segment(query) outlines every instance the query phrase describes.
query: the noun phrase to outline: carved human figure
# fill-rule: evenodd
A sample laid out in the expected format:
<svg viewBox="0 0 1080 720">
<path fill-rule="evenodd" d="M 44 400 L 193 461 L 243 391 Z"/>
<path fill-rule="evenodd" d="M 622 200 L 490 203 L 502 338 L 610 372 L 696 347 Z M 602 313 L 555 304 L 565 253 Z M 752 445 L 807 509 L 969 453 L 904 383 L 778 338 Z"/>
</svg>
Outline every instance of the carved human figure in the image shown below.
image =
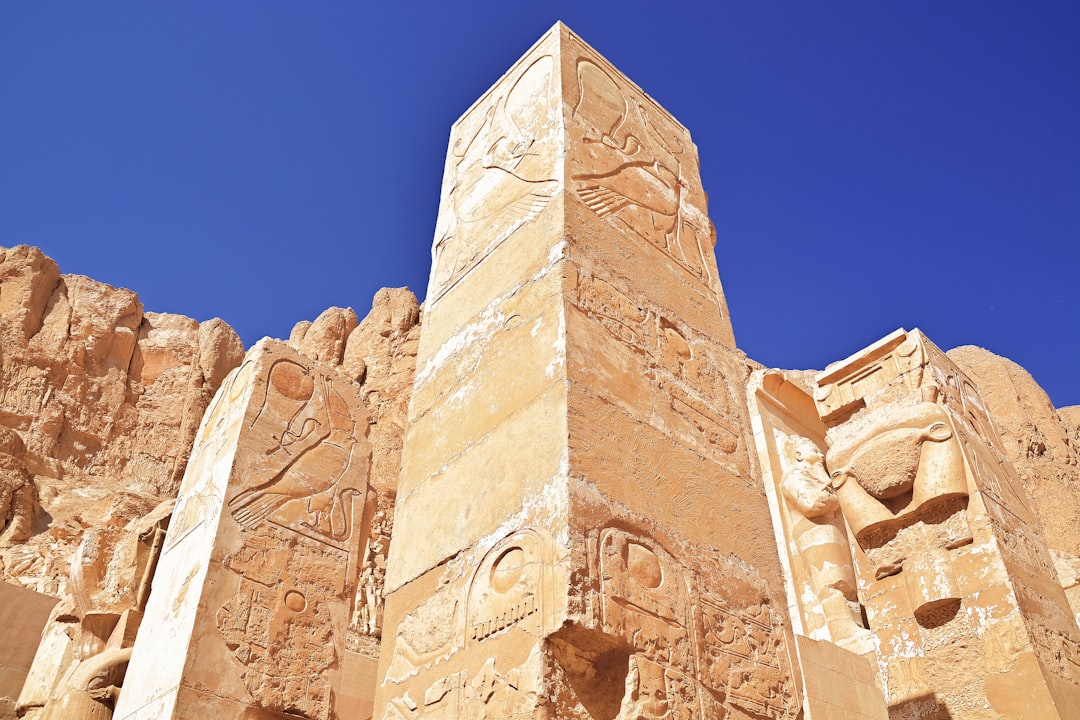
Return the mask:
<svg viewBox="0 0 1080 720">
<path fill-rule="evenodd" d="M 75 651 L 52 695 L 44 707 L 41 720 L 109 720 L 113 715 L 113 707 L 124 681 L 134 639 L 148 596 L 173 506 L 172 500 L 161 503 L 148 513 L 131 521 L 123 530 L 88 530 L 73 558 L 69 584 L 73 603 L 72 612 L 80 621 L 76 636 Z"/>
<path fill-rule="evenodd" d="M 824 458 L 818 446 L 811 439 L 792 435 L 786 442 L 787 467 L 781 482 L 781 489 L 789 507 L 794 541 L 809 574 L 809 578 L 833 641 L 858 652 L 869 649 L 870 633 L 856 621 L 858 601 L 854 568 L 840 510 L 840 504 L 824 464 Z"/>
</svg>

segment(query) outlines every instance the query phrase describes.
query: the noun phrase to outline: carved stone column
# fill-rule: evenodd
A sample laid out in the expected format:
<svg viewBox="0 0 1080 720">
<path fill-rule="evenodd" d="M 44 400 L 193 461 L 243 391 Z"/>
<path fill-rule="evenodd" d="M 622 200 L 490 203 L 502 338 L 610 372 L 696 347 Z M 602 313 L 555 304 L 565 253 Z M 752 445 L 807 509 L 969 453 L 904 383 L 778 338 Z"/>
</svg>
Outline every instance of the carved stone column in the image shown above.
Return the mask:
<svg viewBox="0 0 1080 720">
<path fill-rule="evenodd" d="M 1080 706 L 1080 632 L 1058 581 L 1029 498 L 1001 448 L 999 436 L 973 383 L 919 331 L 897 331 L 862 351 L 831 365 L 817 377 L 816 407 L 826 430 L 826 462 L 851 536 L 869 628 L 876 634 L 892 718 L 960 717 L 975 713 L 1007 717 L 1066 718 Z"/>
<path fill-rule="evenodd" d="M 315 363 L 279 342 L 264 340 L 250 351 L 242 365 L 229 376 L 209 408 L 198 433 L 153 580 L 153 586 L 114 715 L 118 719 L 212 718 L 253 720 L 284 717 L 332 719 L 340 680 L 346 629 L 374 505 L 366 502 L 371 451 L 366 438 L 368 419 L 358 397 L 358 386 L 335 369 Z"/>
<path fill-rule="evenodd" d="M 686 129 L 562 24 L 555 26 L 454 125 L 450 141 L 386 580 L 386 608 L 376 718 L 735 717 L 795 718 L 802 711 L 789 657 L 790 629 L 764 495 L 751 470 L 744 390 L 747 369 L 734 343 L 713 253 L 714 238 L 694 146 Z"/>
</svg>

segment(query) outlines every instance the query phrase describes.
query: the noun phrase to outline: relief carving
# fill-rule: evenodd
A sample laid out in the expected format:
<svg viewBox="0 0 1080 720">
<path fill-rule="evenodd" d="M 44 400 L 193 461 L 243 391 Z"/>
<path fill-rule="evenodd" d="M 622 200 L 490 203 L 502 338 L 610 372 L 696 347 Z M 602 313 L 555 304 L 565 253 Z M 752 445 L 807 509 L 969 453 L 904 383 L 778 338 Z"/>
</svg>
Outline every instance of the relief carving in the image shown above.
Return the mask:
<svg viewBox="0 0 1080 720">
<path fill-rule="evenodd" d="M 543 531 L 526 528 L 504 537 L 484 554 L 473 569 L 441 585 L 435 593 L 399 622 L 392 658 L 385 674 L 385 682 L 399 684 L 416 674 L 425 671 L 461 649 L 477 647 L 508 632 L 518 630 L 537 636 L 550 626 L 551 589 L 552 541 Z"/>
<path fill-rule="evenodd" d="M 556 172 L 558 160 L 551 87 L 555 69 L 554 57 L 544 54 L 526 65 L 504 93 L 486 98 L 463 117 L 457 127 L 448 160 L 443 203 L 452 207 L 452 214 L 444 208 L 439 217 L 451 226 L 437 228 L 432 297 L 438 298 L 497 245 L 521 226 L 539 215 L 561 187 Z"/>
<path fill-rule="evenodd" d="M 683 171 L 688 163 L 696 174 L 695 156 L 683 129 L 647 97 L 627 85 L 592 58 L 579 57 L 576 62 L 577 99 L 572 114 L 581 126 L 578 164 L 571 174 L 577 197 L 601 218 L 643 238 L 707 284 L 712 281 L 705 258 L 712 248 L 711 227 L 704 213 L 689 211 L 685 197 L 688 184 Z"/>
<path fill-rule="evenodd" d="M 662 417 L 657 426 L 715 457 L 731 456 L 738 452 L 740 444 L 737 415 L 733 413 L 734 398 L 718 360 L 713 354 L 711 341 L 680 328 L 653 309 L 644 307 L 603 279 L 579 271 L 576 287 L 576 305 L 612 336 L 642 356 L 642 372 L 652 384 Z"/>
<path fill-rule="evenodd" d="M 262 404 L 250 426 L 258 437 L 267 434 L 273 443 L 258 457 L 253 458 L 249 472 L 262 481 L 239 493 L 228 502 L 234 520 L 250 530 L 266 520 L 332 544 L 347 541 L 352 531 L 353 504 L 366 494 L 371 449 L 364 440 L 367 427 L 359 421 L 367 415 L 354 396 L 352 406 L 328 373 L 311 373 L 300 363 L 289 360 L 278 360 L 270 368 Z"/>
<path fill-rule="evenodd" d="M 825 465 L 821 450 L 811 439 L 799 436 L 788 436 L 784 443 L 786 469 L 781 480 L 780 489 L 787 505 L 791 537 L 806 571 L 816 604 L 824 616 L 829 638 L 841 646 L 862 654 L 873 647 L 871 636 L 858 619 L 860 610 L 855 572 L 838 499 Z"/>
<path fill-rule="evenodd" d="M 684 717 L 723 718 L 733 707 L 758 716 L 785 720 L 797 717 L 800 704 L 795 692 L 783 628 L 763 593 L 746 578 L 746 569 L 702 560 L 697 571 L 690 571 L 650 538 L 615 527 L 602 530 L 597 542 L 601 624 L 604 633 L 631 644 L 627 681 L 620 718 Z"/>
<path fill-rule="evenodd" d="M 385 573 L 392 521 L 392 507 L 379 507 L 379 499 L 373 499 L 377 510 L 373 513 L 366 545 L 362 552 L 352 617 L 349 624 L 348 646 L 350 650 L 371 658 L 378 658 L 383 622 Z M 376 495 L 373 490 L 369 490 L 369 503 Z"/>
<path fill-rule="evenodd" d="M 968 480 L 960 441 L 937 384 L 917 384 L 907 401 L 892 401 L 866 410 L 860 415 L 828 430 L 830 445 L 826 458 L 846 522 L 871 564 L 874 577 L 879 580 L 905 570 L 904 583 L 916 617 L 925 627 L 936 626 L 959 610 L 961 596 L 952 571 L 950 551 L 973 542 L 967 513 Z M 873 394 L 891 390 L 889 385 L 878 385 L 879 378 L 900 378 L 895 358 L 926 357 L 913 338 L 906 338 L 884 362 L 872 363 L 854 377 L 864 378 L 863 391 Z M 909 382 L 923 382 L 923 371 L 911 364 L 902 366 Z M 866 402 L 861 395 L 854 402 Z M 853 381 L 844 384 L 859 386 Z"/>
<path fill-rule="evenodd" d="M 536 531 L 524 530 L 513 534 L 500 542 L 484 556 L 468 590 L 465 645 L 483 640 L 512 626 L 516 626 L 530 633 L 539 633 L 543 626 L 545 596 L 548 586 L 544 576 L 549 570 L 550 559 L 546 545 Z"/>
<path fill-rule="evenodd" d="M 368 423 L 355 386 L 331 370 L 307 365 L 297 357 L 272 359 L 256 382 L 250 409 L 240 439 L 232 477 L 241 479 L 226 502 L 239 539 L 239 547 L 221 561 L 237 582 L 235 595 L 219 608 L 214 619 L 219 633 L 236 660 L 243 683 L 260 708 L 312 718 L 331 718 L 333 673 L 339 668 L 356 587 L 376 503 L 375 493 L 367 493 L 371 449 L 366 439 Z"/>
<path fill-rule="evenodd" d="M 488 657 L 476 671 L 463 670 L 438 678 L 427 687 L 419 701 L 415 700 L 406 692 L 390 700 L 382 717 L 386 720 L 393 718 L 411 719 L 416 718 L 455 720 L 459 718 L 502 720 L 535 718 L 535 695 L 522 690 L 521 674 L 531 663 L 531 659 L 525 666 L 500 671 L 496 657 Z"/>
</svg>

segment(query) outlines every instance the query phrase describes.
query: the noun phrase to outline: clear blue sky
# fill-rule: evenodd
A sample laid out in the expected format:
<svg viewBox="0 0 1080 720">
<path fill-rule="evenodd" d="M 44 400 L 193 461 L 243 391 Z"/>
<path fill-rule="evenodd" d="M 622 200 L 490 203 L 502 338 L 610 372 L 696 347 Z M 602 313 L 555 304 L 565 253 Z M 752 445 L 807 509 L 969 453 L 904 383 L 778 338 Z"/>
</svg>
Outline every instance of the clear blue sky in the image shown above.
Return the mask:
<svg viewBox="0 0 1080 720">
<path fill-rule="evenodd" d="M 939 345 L 979 344 L 1026 366 L 1060 406 L 1080 403 L 1080 271 L 1080 2 L 623 2 L 375 3 L 315 2 L 9 2 L 0 3 L 0 245 L 38 244 L 68 271 L 137 290 L 147 309 L 229 321 L 249 345 L 263 335 L 286 337 L 292 325 L 332 305 L 352 306 L 363 315 L 378 287 L 408 285 L 423 299 L 449 125 L 557 19 L 562 19 L 689 127 L 700 149 L 702 173 L 718 235 L 717 258 L 741 348 L 771 367 L 821 368 L 899 327 L 920 327 Z"/>
</svg>

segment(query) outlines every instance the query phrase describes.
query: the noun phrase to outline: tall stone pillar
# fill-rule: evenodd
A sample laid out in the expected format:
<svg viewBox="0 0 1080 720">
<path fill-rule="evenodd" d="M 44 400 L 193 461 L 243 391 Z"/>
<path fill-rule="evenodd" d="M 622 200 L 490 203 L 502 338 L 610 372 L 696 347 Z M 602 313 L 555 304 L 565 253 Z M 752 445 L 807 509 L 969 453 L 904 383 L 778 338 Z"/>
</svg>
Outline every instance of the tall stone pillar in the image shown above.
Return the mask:
<svg viewBox="0 0 1080 720">
<path fill-rule="evenodd" d="M 336 717 L 335 702 L 340 689 L 346 629 L 373 511 L 368 482 L 371 448 L 366 438 L 368 419 L 355 384 L 333 368 L 316 363 L 279 342 L 266 339 L 254 347 L 217 393 L 200 426 L 157 566 L 150 595 L 114 715 L 117 720 L 266 720 L 297 717 L 325 720 Z"/>
<path fill-rule="evenodd" d="M 747 368 L 735 346 L 713 254 L 714 237 L 699 176 L 697 153 L 686 128 L 560 23 L 550 31 L 454 125 L 451 135 L 386 581 L 386 609 L 376 717 L 796 718 L 801 708 L 789 653 L 790 632 L 766 499 L 751 470 L 744 393 Z"/>
</svg>

